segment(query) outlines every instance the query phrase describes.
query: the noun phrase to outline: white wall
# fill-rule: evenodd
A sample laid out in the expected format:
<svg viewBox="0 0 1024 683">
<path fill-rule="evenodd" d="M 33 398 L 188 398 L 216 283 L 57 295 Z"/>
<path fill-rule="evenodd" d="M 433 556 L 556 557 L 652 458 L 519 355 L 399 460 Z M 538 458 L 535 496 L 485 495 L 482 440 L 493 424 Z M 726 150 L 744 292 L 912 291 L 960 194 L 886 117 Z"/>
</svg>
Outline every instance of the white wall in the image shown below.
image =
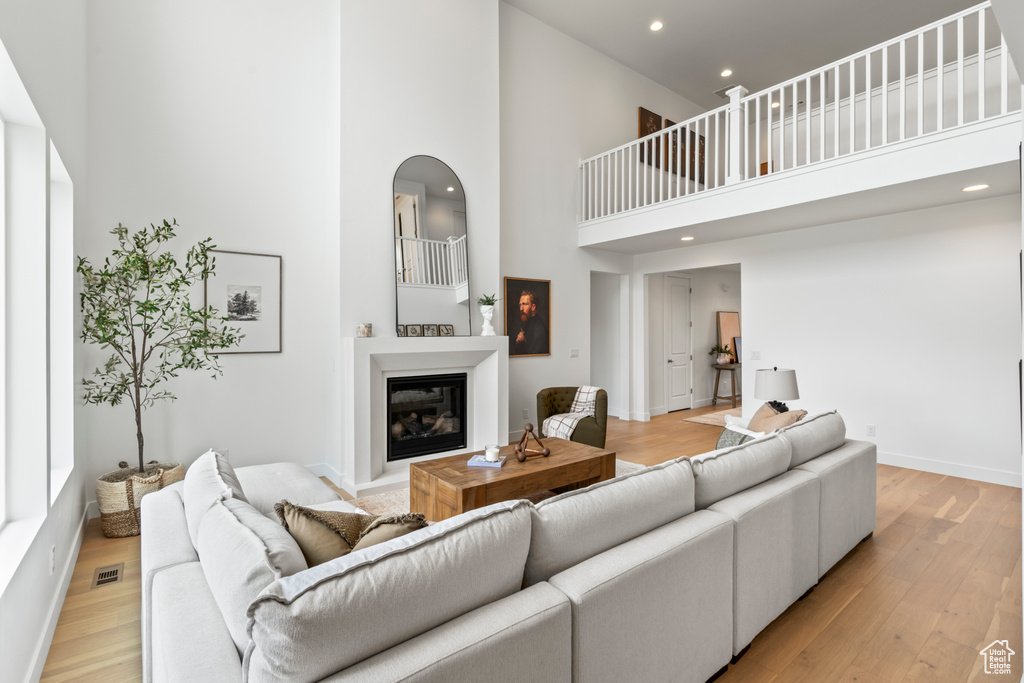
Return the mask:
<svg viewBox="0 0 1024 683">
<path fill-rule="evenodd" d="M 13 522 L 0 531 L 0 575 L 11 577 L 0 593 L 0 680 L 14 682 L 38 678 L 81 541 L 88 483 L 85 443 L 88 426 L 79 421 L 75 426 L 75 452 L 72 472 L 59 492 L 53 491 L 52 504 L 45 487 L 38 487 L 47 499 L 38 503 L 46 510 L 45 517 Z M 85 222 L 88 191 L 86 117 L 86 3 L 23 0 L 0 3 L 0 36 L 51 139 L 58 150 L 74 184 L 75 196 L 74 218 L 76 250 L 80 248 L 82 228 Z M 2 535 L 24 535 L 25 553 L 16 557 L 8 553 L 11 546 Z M 55 549 L 55 574 L 50 574 L 50 547 Z M 75 355 L 76 374 L 80 374 L 83 365 L 80 353 Z M 55 429 L 72 429 L 72 425 L 56 425 Z"/>
<path fill-rule="evenodd" d="M 590 272 L 629 273 L 632 259 L 626 255 L 578 248 L 576 223 L 578 198 L 577 169 L 579 160 L 635 138 L 639 105 L 679 121 L 698 113 L 701 108 L 503 2 L 500 6 L 501 84 L 501 274 L 507 277 L 551 280 L 551 357 L 510 358 L 510 425 L 514 436 L 524 422 L 522 410 L 535 420 L 536 394 L 542 387 L 587 384 L 591 373 Z M 579 358 L 570 358 L 570 348 L 580 349 Z M 619 396 L 609 396 L 610 404 L 621 405 Z"/>
<path fill-rule="evenodd" d="M 427 239 L 442 241 L 452 236 L 458 237 L 462 234 L 461 230 L 457 233 L 453 214 L 457 211 L 466 213 L 465 202 L 450 200 L 446 198 L 431 196 L 427 196 L 426 205 L 423 217 L 425 230 L 423 236 Z"/>
<path fill-rule="evenodd" d="M 341 179 L 340 312 L 341 329 L 346 337 L 358 322 L 374 322 L 375 335 L 394 336 L 395 310 L 392 180 L 400 163 L 418 154 L 434 156 L 450 166 L 464 186 L 466 203 L 471 299 L 499 291 L 499 205 L 498 0 L 396 0 L 388 3 L 348 1 L 341 4 Z M 328 445 L 328 466 L 340 469 L 340 424 L 329 423 L 334 432 Z M 478 335 L 483 321 L 474 305 L 472 330 Z"/>
<path fill-rule="evenodd" d="M 214 382 L 202 373 L 185 373 L 166 385 L 179 399 L 144 412 L 146 458 L 190 463 L 208 447 L 230 448 L 234 463 L 243 465 L 289 459 L 305 464 L 323 463 L 328 422 L 337 418 L 329 412 L 329 392 L 337 385 L 338 369 L 329 360 L 338 347 L 338 209 L 337 5 L 327 0 L 283 4 L 269 0 L 158 0 L 144 3 L 98 0 L 89 3 L 89 156 L 90 198 L 84 255 L 100 260 L 115 244 L 107 231 L 121 222 L 133 230 L 173 216 L 179 223 L 178 240 L 182 248 L 208 236 L 222 249 L 283 256 L 283 353 L 221 356 L 225 375 Z M 120 459 L 132 460 L 136 450 L 131 407 L 87 406 L 78 409 L 94 428 L 87 447 L 91 477 L 113 468 Z M 90 346 L 90 368 L 106 359 L 104 353 Z"/>
<path fill-rule="evenodd" d="M 744 323 L 741 308 L 741 272 L 719 268 L 705 268 L 673 273 L 690 279 L 693 356 L 692 368 L 693 394 L 693 407 L 710 406 L 713 395 L 715 372 L 711 365 L 715 359 L 707 353 L 717 342 L 717 311 L 736 311 L 741 313 L 741 331 Z M 663 414 L 666 409 L 665 383 L 664 324 L 664 274 L 648 274 L 648 402 L 650 415 Z M 718 395 L 729 395 L 731 390 L 732 373 L 722 373 Z"/>
<path fill-rule="evenodd" d="M 620 331 L 623 325 L 628 325 L 628 310 L 623 314 L 621 298 L 621 280 L 624 276 L 609 273 L 591 272 L 590 300 L 591 352 L 590 383 L 605 389 L 609 397 L 608 414 L 617 417 L 628 417 L 628 383 L 622 382 L 625 352 Z"/>
<path fill-rule="evenodd" d="M 880 462 L 1020 486 L 1019 399 L 1016 368 L 1021 346 L 1020 294 L 1018 254 L 1021 244 L 1021 208 L 1019 196 L 1009 196 L 636 257 L 637 275 L 729 263 L 741 263 L 744 355 L 759 349 L 762 361 L 745 361 L 743 383 L 750 388 L 757 368 L 777 366 L 797 369 L 802 399 L 790 405 L 811 411 L 836 408 L 845 417 L 850 438 L 866 439 L 866 424 L 876 424 Z M 756 401 L 746 401 L 745 412 L 756 410 Z"/>
</svg>

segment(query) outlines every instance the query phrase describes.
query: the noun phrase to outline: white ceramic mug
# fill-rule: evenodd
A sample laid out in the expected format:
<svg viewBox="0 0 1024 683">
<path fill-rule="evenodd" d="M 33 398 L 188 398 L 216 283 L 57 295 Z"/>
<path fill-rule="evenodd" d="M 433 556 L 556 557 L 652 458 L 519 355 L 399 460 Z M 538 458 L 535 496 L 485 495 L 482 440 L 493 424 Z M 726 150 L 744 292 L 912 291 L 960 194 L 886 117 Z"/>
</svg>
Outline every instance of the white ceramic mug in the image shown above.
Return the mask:
<svg viewBox="0 0 1024 683">
<path fill-rule="evenodd" d="M 365 338 L 372 336 L 372 323 L 362 323 L 357 325 L 357 333 L 358 337 Z"/>
<path fill-rule="evenodd" d="M 485 446 L 485 459 L 489 462 L 497 462 L 499 459 L 499 446 L 496 444 L 489 444 Z"/>
</svg>

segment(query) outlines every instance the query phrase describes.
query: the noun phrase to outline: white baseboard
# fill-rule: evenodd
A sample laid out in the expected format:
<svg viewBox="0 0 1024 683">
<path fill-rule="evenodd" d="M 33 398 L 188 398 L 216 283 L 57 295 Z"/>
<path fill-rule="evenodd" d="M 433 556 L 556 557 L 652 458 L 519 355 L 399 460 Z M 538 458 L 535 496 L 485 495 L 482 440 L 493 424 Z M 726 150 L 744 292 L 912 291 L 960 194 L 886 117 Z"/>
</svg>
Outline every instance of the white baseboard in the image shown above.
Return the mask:
<svg viewBox="0 0 1024 683">
<path fill-rule="evenodd" d="M 39 681 L 46 661 L 61 611 L 65 599 L 84 538 L 87 523 L 90 518 L 88 514 L 89 504 L 84 508 L 80 523 L 75 546 L 69 554 L 63 569 L 60 586 L 51 603 L 46 627 L 41 637 L 34 655 L 34 664 L 30 675 L 26 682 Z"/>
<path fill-rule="evenodd" d="M 952 476 L 1019 488 L 1022 488 L 1022 474 L 1018 473 L 943 461 L 935 460 L 900 454 L 878 451 L 877 458 L 879 463 L 949 476 Z"/>
<path fill-rule="evenodd" d="M 327 477 L 331 482 L 340 487 L 343 480 L 343 474 L 333 467 L 325 463 L 317 463 L 319 464 L 309 465 L 305 467 L 318 477 Z"/>
</svg>

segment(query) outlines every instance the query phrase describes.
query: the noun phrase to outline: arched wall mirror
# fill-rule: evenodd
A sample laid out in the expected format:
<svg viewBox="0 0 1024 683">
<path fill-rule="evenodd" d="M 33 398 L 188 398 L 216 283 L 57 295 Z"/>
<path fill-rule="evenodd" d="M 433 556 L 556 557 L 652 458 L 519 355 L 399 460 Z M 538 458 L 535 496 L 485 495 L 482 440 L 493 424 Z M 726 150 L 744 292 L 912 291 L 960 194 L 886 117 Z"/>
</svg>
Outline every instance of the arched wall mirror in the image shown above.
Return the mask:
<svg viewBox="0 0 1024 683">
<path fill-rule="evenodd" d="M 466 206 L 464 190 L 456 174 L 443 162 L 431 156 L 414 156 L 402 163 L 396 172 L 393 185 L 397 320 L 399 336 L 467 336 L 471 334 L 470 320 Z"/>
</svg>

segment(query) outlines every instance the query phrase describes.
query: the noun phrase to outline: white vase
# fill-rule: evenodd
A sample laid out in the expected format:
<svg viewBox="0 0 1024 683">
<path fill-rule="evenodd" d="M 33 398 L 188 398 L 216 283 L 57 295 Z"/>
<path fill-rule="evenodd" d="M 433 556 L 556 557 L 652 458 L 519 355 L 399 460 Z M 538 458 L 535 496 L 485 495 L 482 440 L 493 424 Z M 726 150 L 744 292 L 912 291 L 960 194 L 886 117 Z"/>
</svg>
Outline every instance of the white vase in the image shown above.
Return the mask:
<svg viewBox="0 0 1024 683">
<path fill-rule="evenodd" d="M 483 323 L 481 335 L 485 337 L 495 336 L 495 331 L 492 324 L 493 311 L 494 307 L 493 305 L 480 305 L 480 311 L 483 318 Z"/>
<path fill-rule="evenodd" d="M 728 365 L 731 361 L 731 356 L 728 354 L 719 354 L 716 360 L 716 364 L 721 365 Z"/>
</svg>

